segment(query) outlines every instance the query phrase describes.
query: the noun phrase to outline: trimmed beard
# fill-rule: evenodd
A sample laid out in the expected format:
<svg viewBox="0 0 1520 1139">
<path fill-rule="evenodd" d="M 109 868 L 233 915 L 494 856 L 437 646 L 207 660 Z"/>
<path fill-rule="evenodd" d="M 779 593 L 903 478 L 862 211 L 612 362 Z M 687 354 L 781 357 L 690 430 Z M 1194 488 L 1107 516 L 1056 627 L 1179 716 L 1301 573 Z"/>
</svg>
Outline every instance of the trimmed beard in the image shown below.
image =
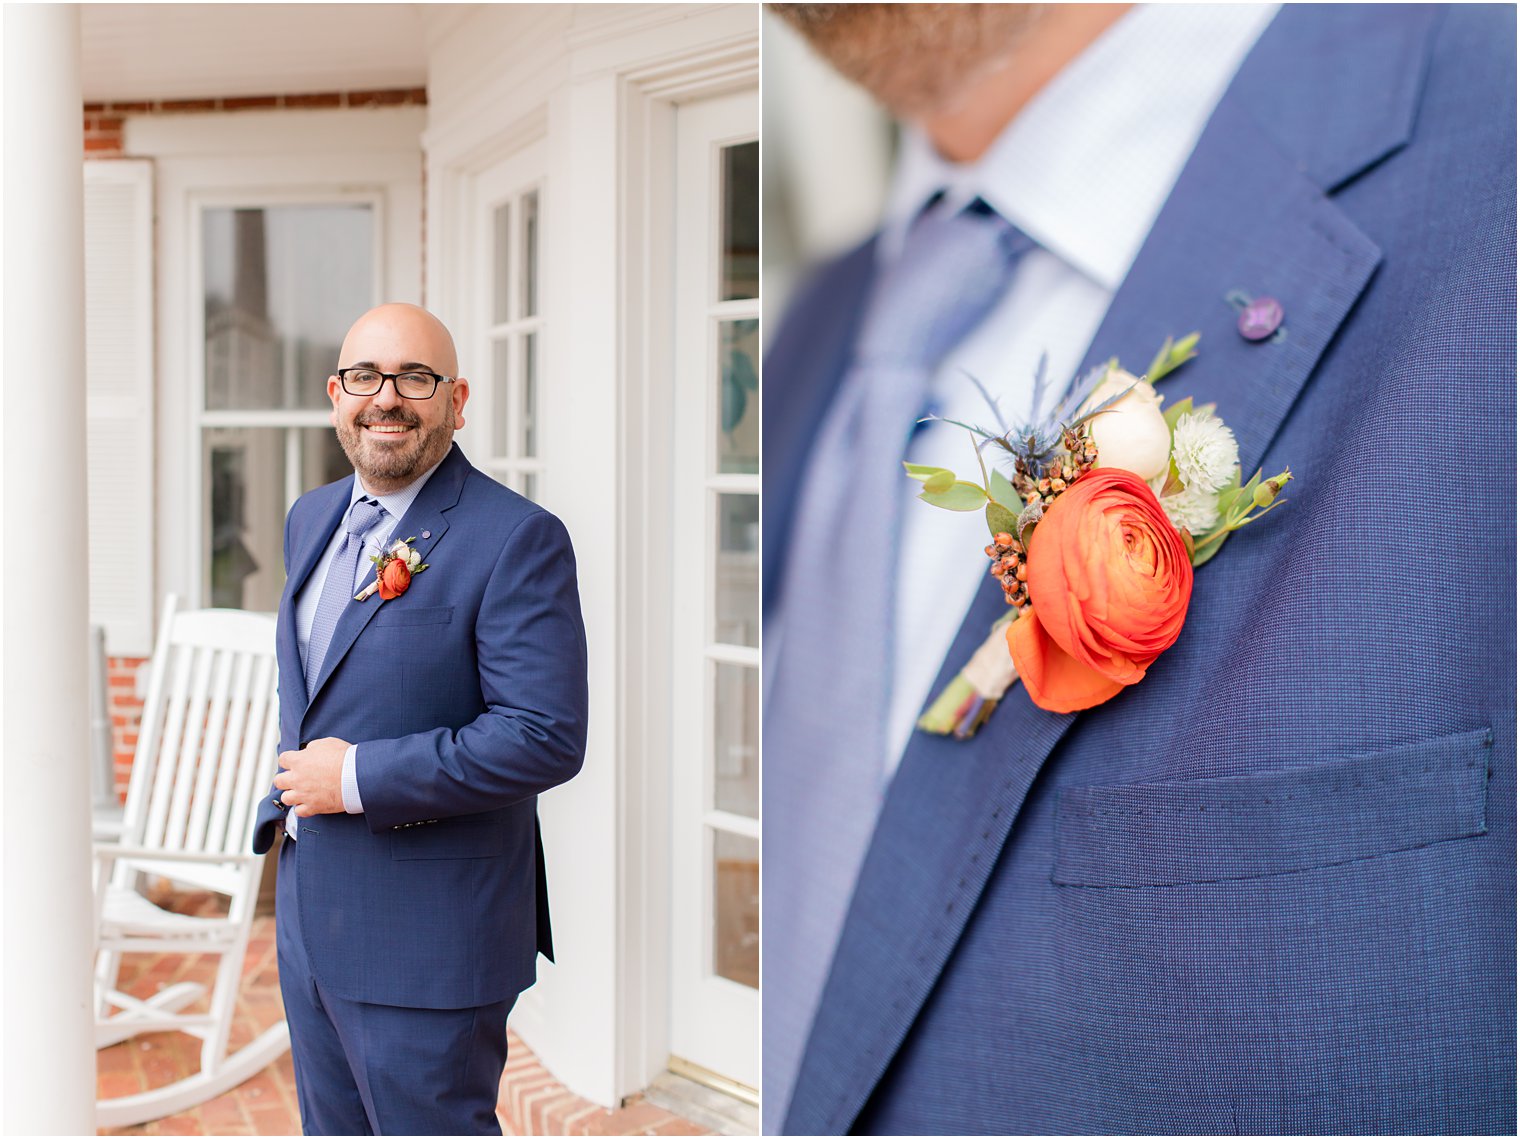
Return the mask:
<svg viewBox="0 0 1520 1139">
<path fill-rule="evenodd" d="M 405 405 L 386 413 L 369 409 L 346 421 L 340 418 L 336 428 L 338 440 L 350 462 L 363 479 L 370 482 L 407 485 L 440 461 L 448 453 L 456 423 L 454 408 L 450 399 L 443 421 L 432 428 L 423 428 L 421 419 Z M 406 445 L 380 444 L 361 430 L 368 424 L 403 424 L 415 429 L 414 436 Z"/>
</svg>

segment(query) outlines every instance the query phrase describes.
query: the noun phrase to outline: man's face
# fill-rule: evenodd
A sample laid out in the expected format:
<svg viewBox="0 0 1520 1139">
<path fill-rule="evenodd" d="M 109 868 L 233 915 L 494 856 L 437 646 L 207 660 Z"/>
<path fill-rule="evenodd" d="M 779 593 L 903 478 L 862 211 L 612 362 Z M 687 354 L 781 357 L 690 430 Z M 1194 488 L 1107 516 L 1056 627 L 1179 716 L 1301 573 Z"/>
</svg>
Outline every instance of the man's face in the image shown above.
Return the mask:
<svg viewBox="0 0 1520 1139">
<path fill-rule="evenodd" d="M 403 488 L 440 461 L 449 449 L 455 429 L 463 424 L 462 412 L 468 396 L 468 381 L 455 377 L 457 362 L 451 337 L 440 322 L 424 310 L 408 305 L 384 305 L 365 314 L 351 329 L 340 353 L 339 369 L 366 368 L 390 374 L 423 371 L 454 379 L 454 383 L 438 383 L 431 399 L 403 399 L 390 379 L 383 382 L 378 393 L 364 397 L 347 394 L 336 374 L 329 378 L 328 393 L 333 405 L 331 419 L 343 449 L 369 491 L 387 493 Z"/>
<path fill-rule="evenodd" d="M 948 110 L 961 92 L 1001 63 L 1040 16 L 1041 4 L 906 4 L 881 3 L 777 4 L 769 6 L 804 36 L 816 50 L 844 76 L 861 85 L 898 118 L 915 118 Z"/>
</svg>

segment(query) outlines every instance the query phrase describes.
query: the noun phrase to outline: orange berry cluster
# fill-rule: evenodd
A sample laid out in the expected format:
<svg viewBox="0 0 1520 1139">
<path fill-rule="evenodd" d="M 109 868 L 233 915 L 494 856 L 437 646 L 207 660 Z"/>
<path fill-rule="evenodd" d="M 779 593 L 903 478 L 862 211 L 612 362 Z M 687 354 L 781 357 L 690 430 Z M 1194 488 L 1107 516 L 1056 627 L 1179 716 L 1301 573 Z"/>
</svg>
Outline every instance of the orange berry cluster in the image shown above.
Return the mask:
<svg viewBox="0 0 1520 1139">
<path fill-rule="evenodd" d="M 989 571 L 1001 584 L 1008 604 L 1020 609 L 1028 604 L 1026 552 L 1024 545 L 1009 534 L 1000 532 L 994 536 L 992 544 L 985 547 L 985 554 L 993 560 Z"/>
</svg>

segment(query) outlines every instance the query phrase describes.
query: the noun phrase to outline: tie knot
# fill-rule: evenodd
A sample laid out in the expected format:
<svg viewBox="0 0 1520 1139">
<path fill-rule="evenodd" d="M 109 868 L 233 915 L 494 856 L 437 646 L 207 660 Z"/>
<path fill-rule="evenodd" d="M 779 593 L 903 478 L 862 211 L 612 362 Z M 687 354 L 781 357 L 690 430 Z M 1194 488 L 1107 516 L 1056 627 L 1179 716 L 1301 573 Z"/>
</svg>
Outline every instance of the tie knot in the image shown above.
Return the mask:
<svg viewBox="0 0 1520 1139">
<path fill-rule="evenodd" d="M 978 198 L 963 208 L 950 207 L 942 198 L 931 203 L 914 221 L 898 258 L 880 276 L 857 347 L 857 362 L 932 370 L 991 310 L 1005 292 L 1019 260 L 1035 243 Z"/>
<path fill-rule="evenodd" d="M 354 537 L 363 537 L 386 513 L 383 507 L 370 498 L 362 498 L 354 503 L 350 510 L 345 532 Z"/>
</svg>

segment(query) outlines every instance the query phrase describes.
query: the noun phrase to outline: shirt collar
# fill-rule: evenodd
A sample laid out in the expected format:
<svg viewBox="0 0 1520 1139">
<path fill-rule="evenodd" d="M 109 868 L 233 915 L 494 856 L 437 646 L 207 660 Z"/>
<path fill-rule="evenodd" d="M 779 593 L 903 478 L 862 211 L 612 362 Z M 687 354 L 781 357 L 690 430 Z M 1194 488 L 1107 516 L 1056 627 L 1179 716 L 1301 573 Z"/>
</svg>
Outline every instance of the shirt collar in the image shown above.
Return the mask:
<svg viewBox="0 0 1520 1139">
<path fill-rule="evenodd" d="M 976 162 L 957 164 L 942 158 L 919 128 L 906 127 L 886 215 L 880 255 L 890 260 L 900 252 L 909 225 L 932 195 L 942 189 L 953 203 L 980 197 L 1046 249 L 1112 293 L 1121 283 L 1219 99 L 1244 58 L 1276 11 L 1278 5 L 1160 5 L 1132 8 L 1040 91 Z"/>
<path fill-rule="evenodd" d="M 393 524 L 398 523 L 420 494 L 423 488 L 442 463 L 441 459 L 406 487 L 387 495 L 375 495 L 365 490 L 357 472 L 353 475 L 350 502 L 350 507 L 361 498 L 367 497 L 375 499 L 383 507 Z"/>
</svg>

